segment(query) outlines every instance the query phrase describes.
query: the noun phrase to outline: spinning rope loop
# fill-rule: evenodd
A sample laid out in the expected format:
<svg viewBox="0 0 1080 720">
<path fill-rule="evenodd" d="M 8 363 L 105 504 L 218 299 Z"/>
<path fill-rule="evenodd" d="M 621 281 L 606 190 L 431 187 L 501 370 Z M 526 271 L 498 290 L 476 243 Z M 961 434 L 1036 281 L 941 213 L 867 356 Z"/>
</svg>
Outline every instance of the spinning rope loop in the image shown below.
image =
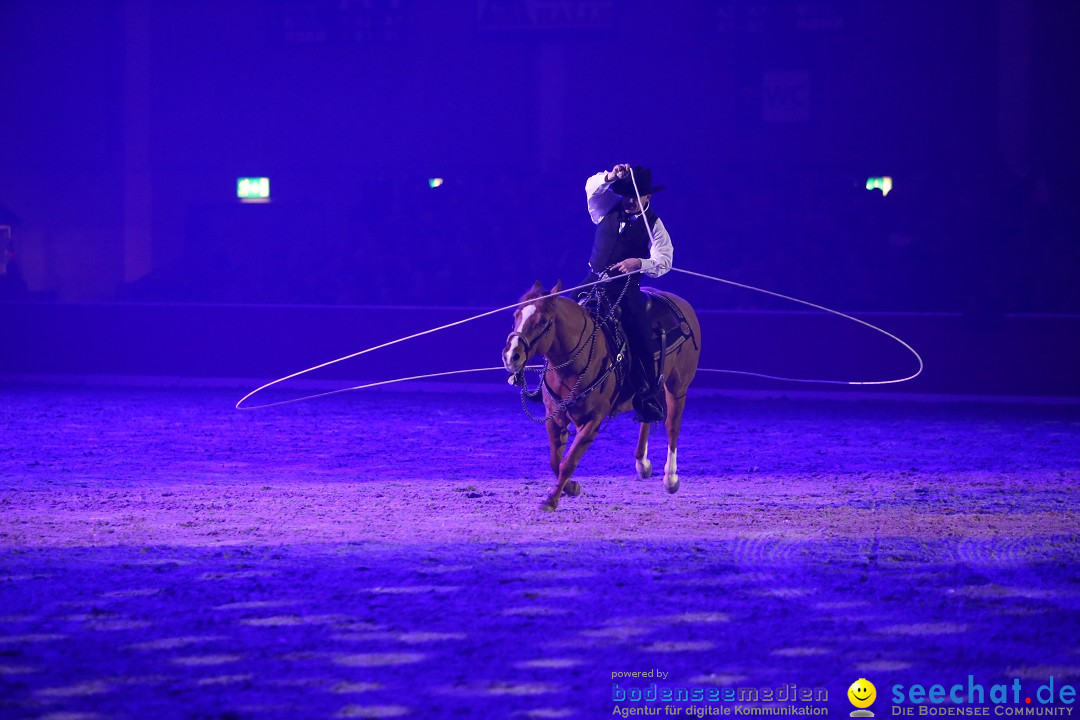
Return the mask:
<svg viewBox="0 0 1080 720">
<path fill-rule="evenodd" d="M 279 406 L 354 391 L 409 381 L 499 370 L 506 371 L 502 366 L 468 369 L 431 373 L 368 383 L 276 402 L 244 406 L 245 401 L 266 389 L 329 366 L 378 350 L 532 303 L 541 300 L 609 282 L 615 278 L 605 277 L 599 280 L 498 308 L 380 344 L 304 369 L 269 382 L 248 393 L 236 403 L 236 409 L 251 410 Z M 912 380 L 921 374 L 924 368 L 924 361 L 913 347 L 895 335 L 856 317 L 824 306 L 776 292 L 706 274 L 671 266 L 672 271 L 768 295 L 810 307 L 852 321 L 884 335 L 902 346 L 914 356 L 918 365 L 915 372 L 902 378 L 864 381 L 785 377 L 743 370 L 699 368 L 698 372 L 722 373 L 797 383 L 861 386 L 896 384 Z M 650 239 L 653 233 L 631 168 L 630 175 L 638 205 Z M 526 366 L 531 370 L 543 370 L 546 366 Z M 621 277 L 640 273 L 641 269 L 615 277 Z"/>
<path fill-rule="evenodd" d="M 476 320 L 562 294 L 574 292 L 600 284 L 610 282 L 613 278 L 606 278 L 577 286 L 491 310 L 476 315 L 419 332 L 370 347 L 296 372 L 269 382 L 248 393 L 236 403 L 236 409 L 249 410 L 273 407 L 346 392 L 413 380 L 426 379 L 453 375 L 506 369 L 501 366 L 449 371 L 419 375 L 369 383 L 341 389 L 308 395 L 298 398 L 257 405 L 243 406 L 245 401 L 257 394 L 278 384 L 365 354 L 437 332 L 465 324 Z M 540 366 L 529 366 L 531 370 Z"/>
</svg>

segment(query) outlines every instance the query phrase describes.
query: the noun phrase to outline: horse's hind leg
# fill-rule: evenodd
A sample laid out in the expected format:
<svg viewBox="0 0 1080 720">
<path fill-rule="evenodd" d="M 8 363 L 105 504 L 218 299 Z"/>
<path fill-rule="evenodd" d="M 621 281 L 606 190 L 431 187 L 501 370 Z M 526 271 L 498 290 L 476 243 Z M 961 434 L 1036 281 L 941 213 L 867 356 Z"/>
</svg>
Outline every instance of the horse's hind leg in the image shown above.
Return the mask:
<svg viewBox="0 0 1080 720">
<path fill-rule="evenodd" d="M 576 469 L 582 457 L 595 438 L 599 429 L 600 421 L 596 419 L 592 419 L 580 426 L 568 452 L 560 464 L 557 484 L 550 497 L 541 504 L 541 508 L 548 511 L 554 511 L 558 506 L 559 500 L 564 489 L 568 487 L 570 477 Z"/>
<path fill-rule="evenodd" d="M 548 419 L 545 423 L 549 439 L 550 453 L 550 464 L 554 475 L 558 478 L 562 459 L 564 454 L 568 437 L 567 428 L 558 424 L 554 419 Z M 573 496 L 581 495 L 581 485 L 575 481 L 569 481 L 564 489 L 567 494 Z"/>
<path fill-rule="evenodd" d="M 677 446 L 686 399 L 685 389 L 681 397 L 676 398 L 669 388 L 666 390 L 667 416 L 665 424 L 668 438 L 668 449 L 664 477 L 664 484 L 669 493 L 675 493 L 679 488 L 679 478 L 677 472 Z"/>
<path fill-rule="evenodd" d="M 645 479 L 650 477 L 652 473 L 652 466 L 651 462 L 648 458 L 648 442 L 651 424 L 647 423 L 641 423 L 640 425 L 637 445 L 634 453 L 636 469 L 640 479 Z"/>
</svg>

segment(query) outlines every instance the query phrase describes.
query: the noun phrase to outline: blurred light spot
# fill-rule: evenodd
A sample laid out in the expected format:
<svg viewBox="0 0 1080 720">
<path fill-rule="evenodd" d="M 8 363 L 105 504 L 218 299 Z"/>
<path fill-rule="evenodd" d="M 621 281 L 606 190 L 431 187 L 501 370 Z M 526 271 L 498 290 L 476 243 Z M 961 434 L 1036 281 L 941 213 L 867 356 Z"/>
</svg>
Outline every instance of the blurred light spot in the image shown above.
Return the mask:
<svg viewBox="0 0 1080 720">
<path fill-rule="evenodd" d="M 595 647 L 595 639 L 583 638 L 566 638 L 543 643 L 539 646 L 544 649 L 561 651 L 583 649 L 591 649 Z"/>
<path fill-rule="evenodd" d="M 853 667 L 860 672 L 892 672 L 909 669 L 913 664 L 904 662 L 882 660 L 856 664 Z"/>
<path fill-rule="evenodd" d="M 379 587 L 367 588 L 365 591 L 380 594 L 419 594 L 433 592 L 452 592 L 460 590 L 460 587 L 456 586 L 426 585 L 415 585 L 411 586 Z"/>
<path fill-rule="evenodd" d="M 414 632 L 400 633 L 383 631 L 383 632 L 349 633 L 344 633 L 333 636 L 333 640 L 358 642 L 371 641 L 389 641 L 404 642 L 410 644 L 417 644 L 437 641 L 465 639 L 466 635 L 462 633 Z"/>
<path fill-rule="evenodd" d="M 360 654 L 342 655 L 335 658 L 334 663 L 341 665 L 355 667 L 371 667 L 400 665 L 421 662 L 426 656 L 419 653 L 364 653 Z"/>
<path fill-rule="evenodd" d="M 769 597 L 788 598 L 800 597 L 809 594 L 809 590 L 802 588 L 774 588 L 761 591 L 755 594 Z"/>
<path fill-rule="evenodd" d="M 108 684 L 101 681 L 91 681 L 70 686 L 40 689 L 36 691 L 36 694 L 48 697 L 75 697 L 97 695 L 106 693 L 114 689 Z"/>
<path fill-rule="evenodd" d="M 330 681 L 323 677 L 296 677 L 294 678 L 270 678 L 266 681 L 272 685 L 282 687 L 315 687 L 327 685 Z"/>
<path fill-rule="evenodd" d="M 137 597 L 143 597 L 158 594 L 162 590 L 155 588 L 143 588 L 139 589 L 134 589 L 102 593 L 101 598 L 114 598 Z"/>
<path fill-rule="evenodd" d="M 225 664 L 239 661 L 242 658 L 238 655 L 205 655 L 203 656 L 192 656 L 173 658 L 170 661 L 175 664 L 185 666 L 207 666 Z"/>
<path fill-rule="evenodd" d="M 577 713 L 573 710 L 569 709 L 539 708 L 523 712 L 523 716 L 534 718 L 560 718 L 569 717 Z"/>
<path fill-rule="evenodd" d="M 825 602 L 814 603 L 813 607 L 824 610 L 843 610 L 866 606 L 870 604 L 868 601 L 829 601 Z"/>
<path fill-rule="evenodd" d="M 141 650 L 170 649 L 180 648 L 194 644 L 227 639 L 223 636 L 184 636 L 182 637 L 164 638 L 158 640 L 135 644 L 128 646 L 130 649 Z"/>
<path fill-rule="evenodd" d="M 36 672 L 40 672 L 41 669 L 27 666 L 0 665 L 0 675 L 8 675 L 27 674 Z"/>
<path fill-rule="evenodd" d="M 94 621 L 88 622 L 87 627 L 92 630 L 99 631 L 116 631 L 136 629 L 143 629 L 151 626 L 150 621 L 134 620 L 112 620 L 106 619 L 104 620 Z"/>
<path fill-rule="evenodd" d="M 915 623 L 911 624 L 894 625 L 877 628 L 876 632 L 888 635 L 901 635 L 916 636 L 950 634 L 955 634 L 967 632 L 968 626 L 963 624 L 947 623 Z"/>
<path fill-rule="evenodd" d="M 656 621 L 662 622 L 700 624 L 729 622 L 730 618 L 727 614 L 711 612 L 689 612 L 685 613 L 656 617 Z"/>
<path fill-rule="evenodd" d="M 543 683 L 495 683 L 487 688 L 486 694 L 492 695 L 527 696 L 546 694 L 557 692 L 561 687 Z"/>
<path fill-rule="evenodd" d="M 225 675 L 199 679 L 197 684 L 201 686 L 220 685 L 232 684 L 250 681 L 255 676 L 252 674 L 244 674 L 240 675 Z"/>
<path fill-rule="evenodd" d="M 375 718 L 398 717 L 408 714 L 411 712 L 408 708 L 401 706 L 360 706 L 350 705 L 341 709 L 335 716 L 341 718 Z"/>
<path fill-rule="evenodd" d="M 883 176 L 881 177 L 868 177 L 865 187 L 867 190 L 882 189 L 882 197 L 887 196 L 893 187 L 893 184 L 891 176 Z"/>
<path fill-rule="evenodd" d="M 694 652 L 710 650 L 715 647 L 714 643 L 707 641 L 659 641 L 643 647 L 642 650 L 649 652 L 660 652 L 664 653 L 685 652 Z"/>
<path fill-rule="evenodd" d="M 134 685 L 132 686 L 158 684 L 175 681 L 176 677 L 161 675 L 142 675 L 140 676 L 114 676 L 109 678 L 110 682 L 116 685 Z"/>
<path fill-rule="evenodd" d="M 337 615 L 314 615 L 306 616 L 288 615 L 286 616 L 274 616 L 259 618 L 253 618 L 243 619 L 239 621 L 242 624 L 253 626 L 299 626 L 325 624 L 343 620 L 345 616 Z"/>
<path fill-rule="evenodd" d="M 381 689 L 383 686 L 377 683 L 365 682 L 357 682 L 353 683 L 341 682 L 331 688 L 331 692 L 342 694 L 369 692 Z"/>
<path fill-rule="evenodd" d="M 315 660 L 331 659 L 339 654 L 326 651 L 301 651 L 280 655 L 281 660 L 304 662 Z"/>
<path fill-rule="evenodd" d="M 445 179 L 437 177 L 428 179 L 428 184 L 430 188 L 437 188 L 443 185 Z"/>
<path fill-rule="evenodd" d="M 570 610 L 565 608 L 557 607 L 533 606 L 524 606 L 526 607 L 510 608 L 501 611 L 501 615 L 512 616 L 520 615 L 527 616 L 562 615 L 569 614 Z"/>
<path fill-rule="evenodd" d="M 522 669 L 563 669 L 577 666 L 582 664 L 581 660 L 565 658 L 545 658 L 515 663 L 515 667 Z"/>
<path fill-rule="evenodd" d="M 467 636 L 463 633 L 416 632 L 409 632 L 398 635 L 397 639 L 404 643 L 414 644 L 446 640 L 460 640 Z"/>
<path fill-rule="evenodd" d="M 463 686 L 459 685 L 437 688 L 436 691 L 442 694 L 458 696 L 532 696 L 556 693 L 563 691 L 563 686 L 544 683 L 528 683 L 498 682 L 494 681 L 486 683 L 481 682 Z"/>
<path fill-rule="evenodd" d="M 771 654 L 776 656 L 785 657 L 805 657 L 823 655 L 829 654 L 831 651 L 823 648 L 803 647 L 796 647 L 792 648 L 783 648 L 775 650 Z"/>
<path fill-rule="evenodd" d="M 282 607 L 300 604 L 300 600 L 266 600 L 264 601 L 248 601 L 228 603 L 216 606 L 212 609 L 219 610 L 246 609 L 253 609 Z"/>
<path fill-rule="evenodd" d="M 45 715 L 39 716 L 38 720 L 93 720 L 102 717 L 99 713 L 70 712 L 61 712 L 49 713 Z"/>
<path fill-rule="evenodd" d="M 656 629 L 636 627 L 611 627 L 599 629 L 582 631 L 581 635 L 592 638 L 627 639 L 655 632 Z"/>
<path fill-rule="evenodd" d="M 10 644 L 27 643 L 46 642 L 65 639 L 66 635 L 56 634 L 30 634 L 26 635 L 19 635 L 0 637 L 0 644 Z"/>
</svg>

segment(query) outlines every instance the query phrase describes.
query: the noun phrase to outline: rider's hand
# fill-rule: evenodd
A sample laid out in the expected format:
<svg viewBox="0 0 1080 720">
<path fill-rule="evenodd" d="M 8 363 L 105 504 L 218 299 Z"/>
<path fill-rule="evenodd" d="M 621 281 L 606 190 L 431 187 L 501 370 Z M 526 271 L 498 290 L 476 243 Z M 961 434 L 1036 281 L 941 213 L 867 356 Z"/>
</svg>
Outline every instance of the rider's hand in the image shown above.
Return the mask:
<svg viewBox="0 0 1080 720">
<path fill-rule="evenodd" d="M 625 178 L 630 172 L 630 164 L 617 164 L 611 170 L 607 172 L 605 179 L 606 182 L 612 182 L 617 179 Z"/>
<path fill-rule="evenodd" d="M 641 259 L 637 258 L 629 258 L 614 265 L 609 269 L 622 273 L 627 273 L 634 272 L 641 269 L 642 265 Z"/>
</svg>

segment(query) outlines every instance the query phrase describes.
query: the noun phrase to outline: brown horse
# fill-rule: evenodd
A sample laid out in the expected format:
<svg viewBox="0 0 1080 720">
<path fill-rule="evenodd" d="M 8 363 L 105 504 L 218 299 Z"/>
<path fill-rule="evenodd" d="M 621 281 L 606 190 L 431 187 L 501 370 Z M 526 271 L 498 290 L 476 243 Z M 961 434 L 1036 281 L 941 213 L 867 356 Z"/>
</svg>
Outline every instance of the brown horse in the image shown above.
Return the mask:
<svg viewBox="0 0 1080 720">
<path fill-rule="evenodd" d="M 547 292 L 538 281 L 521 300 L 537 300 L 519 307 L 514 314 L 514 330 L 508 338 L 502 354 L 504 366 L 511 373 L 518 374 L 532 357 L 543 356 L 550 366 L 545 375 L 543 400 L 547 411 L 546 426 L 550 443 L 550 465 L 557 479 L 554 491 L 540 506 L 554 512 L 563 493 L 574 497 L 581 493 L 581 485 L 569 479 L 606 418 L 624 412 L 632 407 L 632 398 L 618 383 L 616 373 L 607 371 L 616 360 L 603 331 L 598 331 L 590 313 L 571 300 L 562 296 L 544 297 L 561 291 L 561 282 Z M 683 313 L 695 341 L 683 343 L 666 354 L 663 364 L 668 448 L 664 477 L 665 488 L 672 494 L 680 488 L 676 460 L 677 444 L 688 387 L 696 374 L 700 353 L 700 327 L 693 308 L 684 300 L 670 293 L 657 293 L 671 299 Z M 634 455 L 639 478 L 651 477 L 652 465 L 647 456 L 650 425 L 642 422 Z M 569 451 L 565 452 L 570 421 L 578 429 Z"/>
</svg>

